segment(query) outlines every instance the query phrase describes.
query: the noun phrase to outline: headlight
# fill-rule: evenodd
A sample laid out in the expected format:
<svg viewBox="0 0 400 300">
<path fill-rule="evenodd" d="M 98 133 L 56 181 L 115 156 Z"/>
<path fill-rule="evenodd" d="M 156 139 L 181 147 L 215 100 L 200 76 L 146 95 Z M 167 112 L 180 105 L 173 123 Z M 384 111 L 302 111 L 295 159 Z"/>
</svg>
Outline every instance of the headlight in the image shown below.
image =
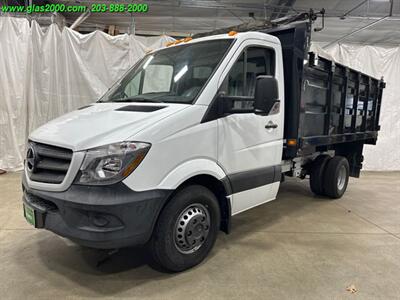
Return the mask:
<svg viewBox="0 0 400 300">
<path fill-rule="evenodd" d="M 85 157 L 75 182 L 76 184 L 91 185 L 106 185 L 115 183 L 125 178 L 139 165 L 146 155 L 151 145 L 147 143 L 137 142 L 121 142 L 123 143 L 112 144 L 87 150 L 85 156 Z"/>
</svg>

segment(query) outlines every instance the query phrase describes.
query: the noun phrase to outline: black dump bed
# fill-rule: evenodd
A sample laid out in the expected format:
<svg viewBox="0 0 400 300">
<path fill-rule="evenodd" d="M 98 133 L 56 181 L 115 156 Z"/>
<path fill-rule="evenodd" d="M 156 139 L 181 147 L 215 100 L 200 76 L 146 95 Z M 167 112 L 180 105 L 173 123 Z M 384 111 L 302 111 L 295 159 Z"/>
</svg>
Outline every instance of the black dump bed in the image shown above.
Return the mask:
<svg viewBox="0 0 400 300">
<path fill-rule="evenodd" d="M 354 146 L 362 149 L 363 144 L 376 144 L 379 127 L 379 119 L 384 82 L 355 70 L 327 59 L 320 57 L 313 53 L 309 52 L 310 36 L 311 29 L 308 21 L 297 24 L 259 31 L 271 34 L 279 38 L 282 44 L 285 82 L 285 125 L 284 138 L 288 141 L 285 146 L 284 157 L 286 159 L 309 154 L 318 151 L 340 148 L 344 148 L 344 142 L 350 147 Z M 357 169 L 361 168 L 360 164 Z"/>
</svg>

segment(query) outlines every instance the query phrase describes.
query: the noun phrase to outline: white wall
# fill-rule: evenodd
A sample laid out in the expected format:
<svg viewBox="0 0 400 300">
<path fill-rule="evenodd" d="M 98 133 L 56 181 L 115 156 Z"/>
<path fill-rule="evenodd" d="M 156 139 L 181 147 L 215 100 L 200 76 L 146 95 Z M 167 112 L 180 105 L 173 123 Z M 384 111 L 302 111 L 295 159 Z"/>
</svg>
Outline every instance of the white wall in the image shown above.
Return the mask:
<svg viewBox="0 0 400 300">
<path fill-rule="evenodd" d="M 358 70 L 372 76 L 379 78 L 383 76 L 386 83 L 386 87 L 383 92 L 382 105 L 380 116 L 381 131 L 379 132 L 377 146 L 366 145 L 364 152 L 364 170 L 400 170 L 400 47 L 390 47 L 359 45 L 345 44 L 335 45 L 324 50 L 319 43 L 314 43 L 312 47 L 312 51 Z"/>
<path fill-rule="evenodd" d="M 33 20 L 31 27 L 26 19 L 22 18 L 0 17 L 0 169 L 16 170 L 22 167 L 23 159 L 25 152 L 25 144 L 28 134 L 37 127 L 58 116 L 82 106 L 95 101 L 105 92 L 110 85 L 149 50 L 161 47 L 173 39 L 166 36 L 148 38 L 128 35 L 111 36 L 99 31 L 83 35 L 67 28 L 60 32 L 56 25 L 51 25 L 44 33 L 37 23 Z"/>
</svg>

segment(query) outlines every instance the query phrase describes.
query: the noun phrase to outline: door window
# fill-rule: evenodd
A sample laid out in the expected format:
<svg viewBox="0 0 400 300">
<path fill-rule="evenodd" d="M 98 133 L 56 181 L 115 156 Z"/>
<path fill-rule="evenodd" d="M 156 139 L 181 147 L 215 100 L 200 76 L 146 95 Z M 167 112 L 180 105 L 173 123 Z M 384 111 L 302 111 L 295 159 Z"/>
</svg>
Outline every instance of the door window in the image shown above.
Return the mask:
<svg viewBox="0 0 400 300">
<path fill-rule="evenodd" d="M 233 66 L 224 81 L 220 89 L 222 93 L 229 97 L 244 97 L 249 98 L 249 101 L 234 101 L 234 108 L 241 109 L 252 108 L 254 103 L 252 100 L 254 97 L 255 92 L 256 78 L 261 75 L 275 75 L 274 55 L 274 51 L 270 49 L 261 47 L 250 47 L 245 49 Z"/>
</svg>

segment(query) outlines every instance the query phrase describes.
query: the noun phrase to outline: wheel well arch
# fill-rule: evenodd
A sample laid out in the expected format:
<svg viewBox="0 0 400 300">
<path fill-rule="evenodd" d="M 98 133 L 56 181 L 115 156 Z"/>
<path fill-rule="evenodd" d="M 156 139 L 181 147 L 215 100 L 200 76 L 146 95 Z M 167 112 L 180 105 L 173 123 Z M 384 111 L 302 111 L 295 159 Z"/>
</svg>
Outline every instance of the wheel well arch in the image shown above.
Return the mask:
<svg viewBox="0 0 400 300">
<path fill-rule="evenodd" d="M 192 177 L 187 179 L 179 185 L 173 193 L 169 198 L 170 200 L 173 196 L 173 195 L 183 188 L 190 185 L 201 185 L 207 188 L 212 192 L 213 192 L 217 199 L 220 207 L 221 219 L 220 230 L 228 234 L 230 231 L 231 207 L 230 200 L 226 197 L 231 194 L 230 192 L 230 184 L 228 179 L 224 179 L 220 180 L 211 175 L 204 174 L 200 175 L 196 175 Z"/>
</svg>

